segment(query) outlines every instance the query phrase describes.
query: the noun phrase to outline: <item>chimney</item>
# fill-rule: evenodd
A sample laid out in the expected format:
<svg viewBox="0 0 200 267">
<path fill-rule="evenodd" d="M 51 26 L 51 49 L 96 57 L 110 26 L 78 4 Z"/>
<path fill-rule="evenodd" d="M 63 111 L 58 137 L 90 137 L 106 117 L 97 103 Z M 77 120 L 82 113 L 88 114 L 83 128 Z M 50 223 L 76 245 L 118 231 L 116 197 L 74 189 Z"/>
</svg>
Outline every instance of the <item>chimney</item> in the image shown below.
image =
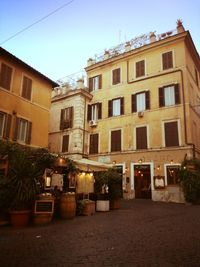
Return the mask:
<svg viewBox="0 0 200 267">
<path fill-rule="evenodd" d="M 151 32 L 150 35 L 150 43 L 156 42 L 156 36 L 154 32 Z"/>
<path fill-rule="evenodd" d="M 182 22 L 179 18 L 176 23 L 177 23 L 177 28 L 176 26 L 177 30 L 177 33 L 181 33 L 185 31 L 183 24 L 182 26 Z"/>
<path fill-rule="evenodd" d="M 110 55 L 109 51 L 107 50 L 105 50 L 104 55 L 104 60 L 108 59 Z"/>
<path fill-rule="evenodd" d="M 129 41 L 127 41 L 125 45 L 125 52 L 127 52 L 131 50 L 131 45 Z"/>
<path fill-rule="evenodd" d="M 84 89 L 85 85 L 84 87 L 84 80 L 85 79 L 81 78 L 77 80 L 77 89 Z"/>
<path fill-rule="evenodd" d="M 87 65 L 88 67 L 92 65 L 93 63 L 94 65 L 94 62 L 92 58 L 89 58 L 87 62 Z"/>
</svg>

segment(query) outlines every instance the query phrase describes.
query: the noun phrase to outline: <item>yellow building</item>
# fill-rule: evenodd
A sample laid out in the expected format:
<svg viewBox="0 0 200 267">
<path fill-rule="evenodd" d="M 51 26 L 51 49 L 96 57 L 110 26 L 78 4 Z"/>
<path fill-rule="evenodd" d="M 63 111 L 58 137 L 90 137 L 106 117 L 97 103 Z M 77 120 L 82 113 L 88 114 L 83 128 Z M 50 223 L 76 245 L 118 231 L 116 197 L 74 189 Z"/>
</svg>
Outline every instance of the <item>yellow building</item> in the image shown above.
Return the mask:
<svg viewBox="0 0 200 267">
<path fill-rule="evenodd" d="M 48 147 L 48 135 L 49 113 L 51 102 L 51 92 L 53 87 L 57 86 L 57 83 L 51 80 L 4 49 L 0 47 L 0 138 L 36 147 Z"/>
<path fill-rule="evenodd" d="M 85 68 L 88 76 L 89 90 L 93 97 L 91 102 L 88 106 L 88 114 L 89 148 L 88 152 L 90 159 L 106 163 L 114 163 L 122 169 L 124 198 L 150 198 L 154 200 L 163 201 L 184 202 L 183 195 L 177 180 L 177 169 L 185 157 L 189 158 L 200 157 L 200 59 L 189 31 L 185 31 L 181 21 L 177 21 L 177 29 L 158 35 L 152 33 L 135 38 L 130 41 L 113 48 L 96 58 L 87 60 L 89 65 Z"/>
</svg>

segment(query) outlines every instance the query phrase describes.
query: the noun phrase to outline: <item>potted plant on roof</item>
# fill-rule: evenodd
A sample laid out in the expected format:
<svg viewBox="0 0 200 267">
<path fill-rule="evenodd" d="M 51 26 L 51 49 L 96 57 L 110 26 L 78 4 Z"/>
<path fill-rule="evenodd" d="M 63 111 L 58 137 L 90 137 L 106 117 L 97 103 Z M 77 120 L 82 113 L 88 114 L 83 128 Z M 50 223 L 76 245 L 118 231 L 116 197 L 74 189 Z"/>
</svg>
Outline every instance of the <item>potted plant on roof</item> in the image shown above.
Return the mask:
<svg viewBox="0 0 200 267">
<path fill-rule="evenodd" d="M 109 197 L 108 190 L 109 192 L 108 183 L 108 176 L 106 171 L 104 171 L 98 173 L 95 179 L 95 192 L 97 197 L 96 204 L 96 211 L 109 211 L 110 207 Z"/>
</svg>

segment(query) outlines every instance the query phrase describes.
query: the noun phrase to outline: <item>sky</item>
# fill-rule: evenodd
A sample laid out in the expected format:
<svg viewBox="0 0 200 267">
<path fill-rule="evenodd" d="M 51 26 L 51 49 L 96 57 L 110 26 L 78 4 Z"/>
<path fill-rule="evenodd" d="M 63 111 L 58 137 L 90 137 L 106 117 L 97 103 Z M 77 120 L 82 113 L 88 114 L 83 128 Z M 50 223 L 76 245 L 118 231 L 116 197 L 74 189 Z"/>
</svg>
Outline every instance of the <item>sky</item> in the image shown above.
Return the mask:
<svg viewBox="0 0 200 267">
<path fill-rule="evenodd" d="M 200 54 L 200 0 L 90 0 L 0 0 L 0 46 L 54 81 L 70 76 L 76 79 L 81 77 L 81 72 L 87 65 L 87 60 L 101 53 L 105 50 L 138 36 L 154 31 L 159 34 L 175 29 L 177 19 L 181 19 L 186 30 L 190 31 L 193 40 L 199 54 Z"/>
</svg>

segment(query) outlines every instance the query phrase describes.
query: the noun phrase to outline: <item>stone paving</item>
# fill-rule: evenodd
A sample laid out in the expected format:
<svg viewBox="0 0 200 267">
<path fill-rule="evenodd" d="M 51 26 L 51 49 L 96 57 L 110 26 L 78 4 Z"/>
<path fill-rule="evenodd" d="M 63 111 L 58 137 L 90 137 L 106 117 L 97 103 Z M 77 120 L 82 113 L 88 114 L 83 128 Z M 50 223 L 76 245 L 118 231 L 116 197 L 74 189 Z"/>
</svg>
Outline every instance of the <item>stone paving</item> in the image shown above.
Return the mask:
<svg viewBox="0 0 200 267">
<path fill-rule="evenodd" d="M 0 227 L 0 267 L 7 267 L 83 267 L 144 267 L 159 266 L 196 267 L 200 267 L 200 206 L 180 204 L 155 202 L 148 200 L 123 200 L 120 210 L 105 212 L 98 212 L 91 216 L 78 216 L 71 220 L 54 220 L 51 224 L 44 226 L 32 226 L 22 229 L 15 229 L 9 226 L 4 226 Z"/>
</svg>

